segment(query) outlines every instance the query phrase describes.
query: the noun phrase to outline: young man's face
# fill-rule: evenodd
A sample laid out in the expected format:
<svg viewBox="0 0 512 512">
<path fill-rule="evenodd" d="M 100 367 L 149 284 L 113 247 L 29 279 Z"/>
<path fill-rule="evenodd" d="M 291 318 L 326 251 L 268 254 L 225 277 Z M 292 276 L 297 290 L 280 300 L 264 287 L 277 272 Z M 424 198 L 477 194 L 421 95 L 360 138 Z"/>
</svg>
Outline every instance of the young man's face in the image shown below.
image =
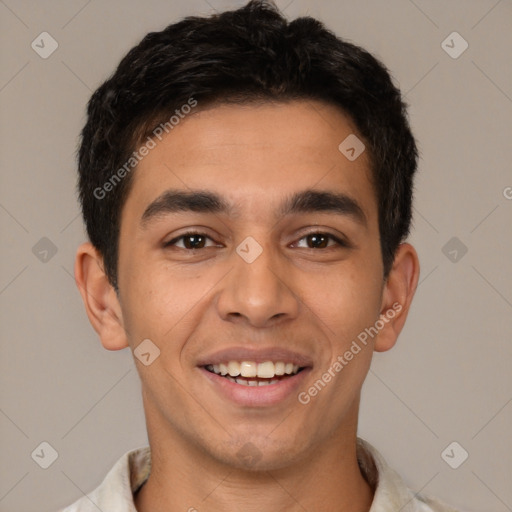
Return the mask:
<svg viewBox="0 0 512 512">
<path fill-rule="evenodd" d="M 337 148 L 346 137 L 357 132 L 354 125 L 335 108 L 314 101 L 254 106 L 220 106 L 184 118 L 141 162 L 134 174 L 132 187 L 122 212 L 118 272 L 121 332 L 132 350 L 148 338 L 161 352 L 149 366 L 135 359 L 142 383 L 149 438 L 172 439 L 186 451 L 196 450 L 232 466 L 268 469 L 282 467 L 305 459 L 325 447 L 334 434 L 355 436 L 360 391 L 378 339 L 393 327 L 387 323 L 378 336 L 355 349 L 353 343 L 366 328 L 373 327 L 396 299 L 384 284 L 376 196 L 372 184 L 367 151 L 352 162 Z M 234 371 L 241 362 L 271 363 L 260 367 L 263 376 L 282 372 L 282 363 L 291 363 L 304 369 L 295 374 L 263 379 L 247 377 L 240 384 L 211 371 L 206 366 L 224 364 Z M 213 211 L 171 197 L 175 193 L 192 194 L 199 192 L 216 196 L 227 206 Z M 327 197 L 290 204 L 291 199 L 309 192 L 332 194 L 332 202 Z M 246 385 L 262 379 L 268 385 Z M 343 356 L 352 348 L 353 358 Z M 187 237 L 188 230 L 201 234 Z"/>
</svg>

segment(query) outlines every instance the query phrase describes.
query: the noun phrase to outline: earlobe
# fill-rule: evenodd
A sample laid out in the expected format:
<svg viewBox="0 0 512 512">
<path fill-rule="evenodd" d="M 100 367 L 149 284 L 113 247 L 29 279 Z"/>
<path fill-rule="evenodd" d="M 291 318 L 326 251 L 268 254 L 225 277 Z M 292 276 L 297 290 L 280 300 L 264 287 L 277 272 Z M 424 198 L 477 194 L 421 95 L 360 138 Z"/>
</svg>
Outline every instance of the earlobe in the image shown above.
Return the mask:
<svg viewBox="0 0 512 512">
<path fill-rule="evenodd" d="M 104 347 L 109 350 L 118 350 L 126 348 L 128 344 L 123 324 L 121 309 L 117 295 L 113 287 L 110 283 L 104 270 L 102 256 L 90 242 L 80 245 L 77 251 L 75 263 L 75 279 L 83 300 L 88 317 L 93 327 L 98 334 Z"/>
<path fill-rule="evenodd" d="M 378 352 L 386 351 L 390 349 L 394 346 L 405 323 L 417 286 L 420 271 L 419 260 L 416 252 L 413 246 L 407 243 L 402 243 L 397 250 L 394 261 L 383 291 L 382 302 L 380 317 L 384 325 L 376 338 L 374 346 L 374 350 Z"/>
</svg>

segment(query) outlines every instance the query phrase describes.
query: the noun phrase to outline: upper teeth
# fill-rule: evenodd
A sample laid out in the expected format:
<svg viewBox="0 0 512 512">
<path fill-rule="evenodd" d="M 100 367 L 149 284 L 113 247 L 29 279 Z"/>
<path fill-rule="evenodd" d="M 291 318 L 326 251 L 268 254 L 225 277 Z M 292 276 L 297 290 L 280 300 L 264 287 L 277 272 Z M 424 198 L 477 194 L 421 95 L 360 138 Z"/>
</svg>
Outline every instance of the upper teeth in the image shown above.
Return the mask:
<svg viewBox="0 0 512 512">
<path fill-rule="evenodd" d="M 235 377 L 239 376 L 246 377 L 272 378 L 275 376 L 290 375 L 295 374 L 299 371 L 299 366 L 292 363 L 277 362 L 267 361 L 262 363 L 258 363 L 250 361 L 228 361 L 230 362 L 211 365 L 207 365 L 207 369 L 223 376 L 228 375 Z"/>
</svg>

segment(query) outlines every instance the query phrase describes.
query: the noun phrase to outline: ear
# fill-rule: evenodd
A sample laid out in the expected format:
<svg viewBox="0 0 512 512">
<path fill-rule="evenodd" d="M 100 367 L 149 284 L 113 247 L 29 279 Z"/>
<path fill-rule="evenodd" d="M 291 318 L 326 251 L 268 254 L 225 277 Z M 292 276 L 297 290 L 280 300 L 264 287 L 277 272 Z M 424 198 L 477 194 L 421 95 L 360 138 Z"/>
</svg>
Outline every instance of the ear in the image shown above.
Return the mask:
<svg viewBox="0 0 512 512">
<path fill-rule="evenodd" d="M 101 255 L 91 243 L 84 243 L 78 247 L 75 263 L 75 279 L 83 300 L 89 320 L 99 336 L 104 347 L 108 350 L 118 350 L 126 348 L 128 344 L 123 322 L 120 304 L 115 290 L 109 281 L 104 270 L 103 259 Z"/>
<path fill-rule="evenodd" d="M 410 306 L 417 287 L 420 271 L 419 260 L 416 252 L 413 246 L 407 243 L 402 243 L 397 250 L 394 261 L 383 290 L 380 320 L 385 324 L 376 337 L 374 345 L 374 350 L 378 352 L 386 351 L 390 349 L 394 346 L 401 331 L 405 323 Z"/>
</svg>

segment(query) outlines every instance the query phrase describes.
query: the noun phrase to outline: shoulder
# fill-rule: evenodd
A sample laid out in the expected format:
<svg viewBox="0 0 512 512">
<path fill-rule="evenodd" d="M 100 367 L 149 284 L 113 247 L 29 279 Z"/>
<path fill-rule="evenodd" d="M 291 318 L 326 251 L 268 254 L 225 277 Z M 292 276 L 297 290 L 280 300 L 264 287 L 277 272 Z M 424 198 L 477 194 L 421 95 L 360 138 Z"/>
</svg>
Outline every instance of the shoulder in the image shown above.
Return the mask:
<svg viewBox="0 0 512 512">
<path fill-rule="evenodd" d="M 141 485 L 149 475 L 151 464 L 149 446 L 127 451 L 114 465 L 97 488 L 65 508 L 59 510 L 58 512 L 96 512 L 100 510 L 122 512 L 135 512 L 133 501 L 133 491 Z"/>
<path fill-rule="evenodd" d="M 461 512 L 454 508 L 431 497 L 419 495 L 415 495 L 415 500 L 417 507 L 418 512 Z"/>
<path fill-rule="evenodd" d="M 409 489 L 400 475 L 389 466 L 381 454 L 369 442 L 357 438 L 357 451 L 358 461 L 362 474 L 374 490 L 374 499 L 369 512 L 386 512 L 398 510 L 402 512 L 460 512 L 455 509 L 431 497 L 416 493 Z"/>
</svg>

